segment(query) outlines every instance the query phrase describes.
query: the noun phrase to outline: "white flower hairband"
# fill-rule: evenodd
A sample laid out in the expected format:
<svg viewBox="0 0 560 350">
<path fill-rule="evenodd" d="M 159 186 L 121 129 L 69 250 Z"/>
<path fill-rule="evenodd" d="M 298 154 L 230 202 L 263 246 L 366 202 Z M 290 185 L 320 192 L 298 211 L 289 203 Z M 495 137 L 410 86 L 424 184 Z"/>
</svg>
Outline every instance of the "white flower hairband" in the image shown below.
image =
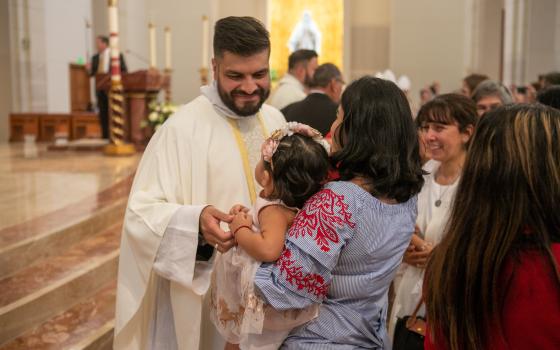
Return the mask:
<svg viewBox="0 0 560 350">
<path fill-rule="evenodd" d="M 282 128 L 275 130 L 267 140 L 262 144 L 261 150 L 264 161 L 269 162 L 270 164 L 273 155 L 276 151 L 280 142 L 284 137 L 293 135 L 295 133 L 310 137 L 315 141 L 322 145 L 328 152 L 330 146 L 319 131 L 308 125 L 296 122 L 287 122 Z"/>
</svg>

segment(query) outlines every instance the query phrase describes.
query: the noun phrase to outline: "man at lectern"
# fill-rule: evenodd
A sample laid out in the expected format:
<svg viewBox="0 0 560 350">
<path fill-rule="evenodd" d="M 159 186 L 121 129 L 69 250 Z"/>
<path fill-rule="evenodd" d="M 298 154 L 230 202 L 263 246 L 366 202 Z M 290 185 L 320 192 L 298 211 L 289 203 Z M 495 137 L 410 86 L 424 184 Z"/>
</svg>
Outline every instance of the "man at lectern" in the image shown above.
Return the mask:
<svg viewBox="0 0 560 350">
<path fill-rule="evenodd" d="M 109 40 L 107 36 L 101 36 L 101 35 L 96 38 L 97 53 L 91 58 L 91 66 L 88 66 L 90 76 L 95 76 L 98 74 L 106 74 L 110 73 L 110 55 Z M 108 93 L 107 89 L 102 87 L 105 84 L 96 84 L 96 96 L 99 113 L 99 117 L 102 131 L 102 136 L 105 140 L 109 138 L 109 116 Z M 127 72 L 126 64 L 123 55 L 120 53 L 120 62 L 121 74 Z"/>
</svg>

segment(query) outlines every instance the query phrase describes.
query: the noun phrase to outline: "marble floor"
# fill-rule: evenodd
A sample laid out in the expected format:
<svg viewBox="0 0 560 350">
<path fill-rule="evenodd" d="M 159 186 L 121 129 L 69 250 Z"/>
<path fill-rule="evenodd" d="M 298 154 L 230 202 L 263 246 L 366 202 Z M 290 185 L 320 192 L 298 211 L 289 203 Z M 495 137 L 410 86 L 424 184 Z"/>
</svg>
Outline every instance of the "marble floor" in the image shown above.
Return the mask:
<svg viewBox="0 0 560 350">
<path fill-rule="evenodd" d="M 29 152 L 29 147 L 21 143 L 0 145 L 0 230 L 14 225 L 19 224 L 69 206 L 96 194 L 133 174 L 140 157 L 139 154 L 129 157 L 108 157 L 99 152 L 77 151 L 48 151 L 46 145 L 37 145 L 35 150 Z"/>
<path fill-rule="evenodd" d="M 108 157 L 97 151 L 48 150 L 46 145 L 0 144 L 0 349 L 110 349 L 114 322 L 115 289 L 122 219 L 133 178 L 141 153 L 128 157 Z"/>
</svg>

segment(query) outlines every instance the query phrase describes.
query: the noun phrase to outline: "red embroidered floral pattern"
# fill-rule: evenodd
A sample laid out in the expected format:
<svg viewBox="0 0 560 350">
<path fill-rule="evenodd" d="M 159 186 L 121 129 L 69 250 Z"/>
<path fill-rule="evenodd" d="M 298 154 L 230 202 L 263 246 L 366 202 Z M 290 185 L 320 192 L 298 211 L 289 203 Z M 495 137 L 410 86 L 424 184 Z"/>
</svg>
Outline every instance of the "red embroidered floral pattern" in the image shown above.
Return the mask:
<svg viewBox="0 0 560 350">
<path fill-rule="evenodd" d="M 292 253 L 288 248 L 284 248 L 282 254 L 276 263 L 280 270 L 281 275 L 285 274 L 287 282 L 295 286 L 300 290 L 305 289 L 310 293 L 320 298 L 326 297 L 328 286 L 321 275 L 313 273 L 311 274 L 305 274 L 301 271 L 303 266 L 294 266 L 295 260 L 291 260 Z"/>
<path fill-rule="evenodd" d="M 352 214 L 348 212 L 348 205 L 343 202 L 345 196 L 337 194 L 329 189 L 323 189 L 308 200 L 304 207 L 297 215 L 288 233 L 290 237 L 298 238 L 299 236 L 303 237 L 307 235 L 314 237 L 321 250 L 326 252 L 330 251 L 329 242 L 338 243 L 339 238 L 335 228 L 347 225 L 353 229 L 356 224 L 350 221 Z"/>
</svg>

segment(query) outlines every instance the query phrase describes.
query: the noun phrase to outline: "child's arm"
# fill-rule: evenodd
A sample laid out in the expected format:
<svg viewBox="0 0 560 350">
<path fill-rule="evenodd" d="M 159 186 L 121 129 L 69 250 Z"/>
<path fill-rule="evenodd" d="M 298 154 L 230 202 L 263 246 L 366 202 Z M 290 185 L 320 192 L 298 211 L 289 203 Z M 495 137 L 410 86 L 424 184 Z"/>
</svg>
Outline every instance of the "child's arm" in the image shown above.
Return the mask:
<svg viewBox="0 0 560 350">
<path fill-rule="evenodd" d="M 240 247 L 244 249 L 250 256 L 257 260 L 265 262 L 274 262 L 279 258 L 283 249 L 285 241 L 285 235 L 294 217 L 294 213 L 284 207 L 276 205 L 269 205 L 261 210 L 259 217 L 261 232 L 254 232 L 250 229 L 242 226 L 250 226 L 250 216 L 242 212 L 236 215 L 230 227 L 232 233 L 235 232 L 235 239 Z"/>
</svg>

